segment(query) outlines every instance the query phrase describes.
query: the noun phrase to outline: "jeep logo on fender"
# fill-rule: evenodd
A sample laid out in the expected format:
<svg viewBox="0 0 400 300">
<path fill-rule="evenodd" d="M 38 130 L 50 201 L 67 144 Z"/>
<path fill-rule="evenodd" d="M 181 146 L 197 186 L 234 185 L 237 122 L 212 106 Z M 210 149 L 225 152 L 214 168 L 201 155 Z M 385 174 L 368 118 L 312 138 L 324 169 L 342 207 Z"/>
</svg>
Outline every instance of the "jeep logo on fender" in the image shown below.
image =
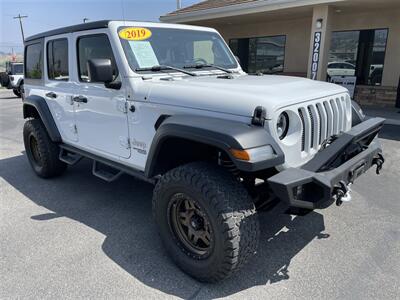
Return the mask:
<svg viewBox="0 0 400 300">
<path fill-rule="evenodd" d="M 311 73 L 311 79 L 316 80 L 317 76 L 320 53 L 320 49 L 321 37 L 322 36 L 321 32 L 315 32 L 314 37 L 313 52 L 312 56 Z"/>
</svg>

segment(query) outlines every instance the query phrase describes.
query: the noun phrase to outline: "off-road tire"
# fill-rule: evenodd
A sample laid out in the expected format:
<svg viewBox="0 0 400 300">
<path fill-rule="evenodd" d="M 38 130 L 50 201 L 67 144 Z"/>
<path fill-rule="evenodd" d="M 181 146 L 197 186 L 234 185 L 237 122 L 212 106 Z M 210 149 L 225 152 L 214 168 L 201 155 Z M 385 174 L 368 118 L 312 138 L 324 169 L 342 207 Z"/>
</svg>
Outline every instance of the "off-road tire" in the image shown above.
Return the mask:
<svg viewBox="0 0 400 300">
<path fill-rule="evenodd" d="M 25 93 L 24 86 L 24 82 L 22 81 L 19 87 L 19 91 L 21 96 L 21 100 L 24 101 L 25 99 Z"/>
<path fill-rule="evenodd" d="M 168 172 L 160 178 L 155 188 L 153 196 L 153 214 L 159 230 L 161 238 L 170 256 L 181 269 L 199 281 L 208 282 L 217 282 L 230 276 L 239 269 L 256 253 L 259 236 L 259 223 L 254 204 L 246 190 L 239 181 L 223 168 L 207 163 L 196 162 L 178 167 Z M 207 257 L 203 259 L 194 257 L 184 246 L 171 228 L 168 210 L 172 196 L 177 193 L 184 193 L 196 199 L 209 218 L 213 233 L 215 238 L 213 248 Z"/>
<path fill-rule="evenodd" d="M 49 178 L 57 176 L 63 173 L 66 169 L 67 165 L 63 162 L 59 160 L 59 148 L 57 144 L 51 141 L 41 120 L 37 119 L 32 119 L 25 122 L 23 133 L 25 149 L 29 161 L 35 173 L 40 177 L 45 178 Z M 34 151 L 33 147 L 37 147 L 37 151 L 34 155 L 33 151 Z"/>
<path fill-rule="evenodd" d="M 21 98 L 21 94 L 19 88 L 17 89 L 18 88 L 14 88 L 13 91 L 14 95 L 18 97 L 19 98 Z"/>
<path fill-rule="evenodd" d="M 8 87 L 10 81 L 9 79 L 9 75 L 5 72 L 1 72 L 0 75 L 0 83 L 2 87 Z"/>
</svg>

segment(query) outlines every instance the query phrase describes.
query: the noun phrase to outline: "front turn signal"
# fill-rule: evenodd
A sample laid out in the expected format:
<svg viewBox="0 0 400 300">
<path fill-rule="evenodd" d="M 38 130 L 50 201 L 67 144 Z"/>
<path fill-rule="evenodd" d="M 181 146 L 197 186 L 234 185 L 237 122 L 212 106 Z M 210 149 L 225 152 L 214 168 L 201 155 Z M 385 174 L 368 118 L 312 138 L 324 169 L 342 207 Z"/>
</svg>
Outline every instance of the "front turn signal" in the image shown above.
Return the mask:
<svg viewBox="0 0 400 300">
<path fill-rule="evenodd" d="M 248 152 L 246 150 L 230 149 L 230 153 L 233 154 L 231 155 L 237 159 L 241 160 L 250 161 L 250 156 Z"/>
</svg>

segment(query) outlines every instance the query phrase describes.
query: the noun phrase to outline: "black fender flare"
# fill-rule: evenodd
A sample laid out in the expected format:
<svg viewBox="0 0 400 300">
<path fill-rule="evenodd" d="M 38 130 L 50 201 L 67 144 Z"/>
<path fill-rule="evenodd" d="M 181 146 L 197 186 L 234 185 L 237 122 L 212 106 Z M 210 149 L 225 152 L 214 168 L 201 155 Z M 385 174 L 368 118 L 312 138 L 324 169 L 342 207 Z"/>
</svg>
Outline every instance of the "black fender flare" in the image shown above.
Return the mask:
<svg viewBox="0 0 400 300">
<path fill-rule="evenodd" d="M 359 124 L 365 120 L 365 116 L 361 108 L 357 102 L 353 100 L 351 100 L 352 114 L 352 127 L 353 127 Z"/>
<path fill-rule="evenodd" d="M 20 88 L 21 84 L 24 82 L 24 78 L 20 78 L 17 83 L 17 87 Z"/>
<path fill-rule="evenodd" d="M 23 108 L 23 115 L 24 119 L 29 118 L 35 117 L 39 116 L 43 123 L 51 140 L 54 142 L 62 142 L 62 138 L 58 129 L 48 106 L 44 98 L 36 95 L 30 95 L 24 99 Z M 34 114 L 36 110 L 37 115 Z"/>
<path fill-rule="evenodd" d="M 156 167 L 157 158 L 163 143 L 170 138 L 180 138 L 212 146 L 226 152 L 238 169 L 247 172 L 253 172 L 270 168 L 278 165 L 284 163 L 284 155 L 281 149 L 269 132 L 262 127 L 243 123 L 241 122 L 210 117 L 190 115 L 174 115 L 166 118 L 158 128 L 152 142 L 146 164 L 145 172 L 146 176 L 151 177 L 155 176 L 154 171 Z M 242 150 L 265 146 L 269 145 L 274 149 L 274 154 L 273 158 L 263 161 L 254 162 L 239 160 L 233 157 L 229 150 L 232 149 Z"/>
</svg>

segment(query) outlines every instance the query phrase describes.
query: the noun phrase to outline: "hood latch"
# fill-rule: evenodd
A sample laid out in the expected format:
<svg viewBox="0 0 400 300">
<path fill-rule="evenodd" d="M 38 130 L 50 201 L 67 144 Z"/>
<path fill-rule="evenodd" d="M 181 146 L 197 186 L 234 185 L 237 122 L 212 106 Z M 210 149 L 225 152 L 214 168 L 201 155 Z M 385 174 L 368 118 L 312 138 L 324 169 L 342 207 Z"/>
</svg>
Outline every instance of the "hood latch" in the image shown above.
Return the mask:
<svg viewBox="0 0 400 300">
<path fill-rule="evenodd" d="M 265 107 L 261 106 L 257 106 L 254 111 L 253 117 L 252 118 L 252 122 L 251 122 L 253 125 L 260 126 L 264 127 L 266 116 L 266 111 Z"/>
</svg>

